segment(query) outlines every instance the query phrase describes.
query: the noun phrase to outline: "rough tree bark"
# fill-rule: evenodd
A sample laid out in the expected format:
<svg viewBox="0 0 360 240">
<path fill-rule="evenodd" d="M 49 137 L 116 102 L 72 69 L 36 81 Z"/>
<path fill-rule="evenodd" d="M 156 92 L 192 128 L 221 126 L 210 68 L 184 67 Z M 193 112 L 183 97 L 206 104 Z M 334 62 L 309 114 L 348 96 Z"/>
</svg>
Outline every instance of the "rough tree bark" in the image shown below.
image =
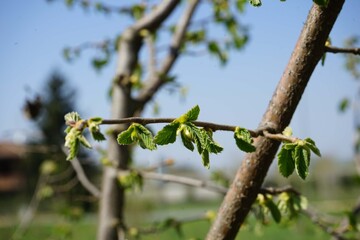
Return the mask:
<svg viewBox="0 0 360 240">
<path fill-rule="evenodd" d="M 165 83 L 162 78 L 168 74 L 176 60 L 188 26 L 198 4 L 200 0 L 192 0 L 188 2 L 188 6 L 185 10 L 179 21 L 171 43 L 169 53 L 165 58 L 162 67 L 157 71 L 149 74 L 150 78 L 144 82 L 145 87 L 138 97 L 132 96 L 130 78 L 138 61 L 139 52 L 143 44 L 143 37 L 139 32 L 144 29 L 150 32 L 155 32 L 174 10 L 181 0 L 170 0 L 163 1 L 150 13 L 125 30 L 122 35 L 119 47 L 118 60 L 118 64 L 116 76 L 116 80 L 113 85 L 112 98 L 112 119 L 119 119 L 140 115 L 145 105 L 161 87 Z M 119 126 L 114 132 L 114 137 L 109 139 L 108 154 L 108 160 L 112 163 L 113 167 L 105 167 L 103 175 L 100 203 L 98 233 L 97 239 L 102 240 L 125 239 L 126 226 L 124 222 L 123 212 L 124 208 L 124 191 L 118 183 L 117 178 L 117 173 L 119 169 L 128 169 L 130 154 L 129 147 L 117 145 L 116 136 L 119 131 L 123 130 L 128 126 Z"/>
<path fill-rule="evenodd" d="M 260 123 L 259 128 L 268 128 L 275 132 L 280 132 L 289 124 L 299 102 L 306 86 L 317 64 L 321 58 L 324 52 L 325 43 L 345 0 L 331 0 L 327 7 L 320 7 L 314 3 L 311 9 L 287 66 L 280 80 L 267 109 Z M 245 156 L 228 192 L 225 197 L 220 207 L 217 217 L 207 235 L 207 240 L 235 239 L 241 225 L 249 212 L 252 205 L 256 198 L 265 177 L 279 147 L 279 142 L 260 137 L 255 142 L 256 148 L 256 152 Z"/>
</svg>

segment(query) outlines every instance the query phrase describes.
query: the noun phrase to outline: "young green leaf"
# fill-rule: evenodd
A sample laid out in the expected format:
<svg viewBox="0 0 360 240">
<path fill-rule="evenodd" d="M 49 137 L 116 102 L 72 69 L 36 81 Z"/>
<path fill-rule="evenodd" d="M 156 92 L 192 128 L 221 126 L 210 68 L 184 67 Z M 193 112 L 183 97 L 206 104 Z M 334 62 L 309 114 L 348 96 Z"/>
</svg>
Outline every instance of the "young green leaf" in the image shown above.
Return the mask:
<svg viewBox="0 0 360 240">
<path fill-rule="evenodd" d="M 94 118 L 92 118 L 87 121 L 88 127 L 93 139 L 97 141 L 102 141 L 106 140 L 105 136 L 100 132 L 100 126 L 99 126 L 102 122 L 102 118 L 98 117 Z"/>
<path fill-rule="evenodd" d="M 301 146 L 297 146 L 293 152 L 295 160 L 295 166 L 297 174 L 304 180 L 305 180 L 309 172 L 310 156 L 310 151 Z"/>
<path fill-rule="evenodd" d="M 82 135 L 78 136 L 78 138 L 81 144 L 87 148 L 91 149 L 92 147 L 91 145 L 86 138 Z"/>
<path fill-rule="evenodd" d="M 208 169 L 210 168 L 210 164 L 209 153 L 206 149 L 204 149 L 201 154 L 202 160 L 202 162 L 205 168 L 206 167 Z"/>
<path fill-rule="evenodd" d="M 80 119 L 81 121 L 81 119 L 78 113 L 76 112 L 69 112 L 71 113 L 67 113 L 64 117 L 64 118 L 67 124 L 68 123 L 75 123 L 79 121 Z"/>
<path fill-rule="evenodd" d="M 254 6 L 254 7 L 258 7 L 262 5 L 262 4 L 261 0 L 250 0 L 250 2 L 249 0 L 250 4 Z"/>
<path fill-rule="evenodd" d="M 214 154 L 220 153 L 223 149 L 220 145 L 213 140 L 212 136 L 212 132 L 210 131 L 204 130 L 206 129 L 201 129 L 202 137 L 202 139 L 203 149 L 207 149 L 209 152 L 210 153 L 216 153 Z"/>
<path fill-rule="evenodd" d="M 90 130 L 93 139 L 97 141 L 102 141 L 106 140 L 105 136 L 99 131 L 93 131 L 95 130 L 91 131 Z"/>
<path fill-rule="evenodd" d="M 190 137 L 186 135 L 185 130 L 182 130 L 180 136 L 181 134 L 181 138 L 184 146 L 191 151 L 195 150 L 194 149 L 194 146 L 192 140 L 189 138 Z"/>
<path fill-rule="evenodd" d="M 299 144 L 295 143 L 284 143 L 282 147 L 286 149 L 287 150 L 291 150 L 295 149 L 295 147 Z"/>
<path fill-rule="evenodd" d="M 310 148 L 311 151 L 318 156 L 321 157 L 321 155 L 320 151 L 316 146 L 315 142 L 310 138 L 307 138 L 303 140 L 307 143 L 306 144 L 305 146 L 309 148 Z"/>
<path fill-rule="evenodd" d="M 89 126 L 93 124 L 96 125 L 100 125 L 102 123 L 103 119 L 100 117 L 93 117 L 95 118 L 90 118 L 88 121 Z"/>
<path fill-rule="evenodd" d="M 322 57 L 321 60 L 321 66 L 324 66 L 325 64 L 326 56 L 326 52 L 325 52 Z"/>
<path fill-rule="evenodd" d="M 154 143 L 152 134 L 147 128 L 140 124 L 134 123 L 133 125 L 136 132 L 138 136 L 139 145 L 144 149 L 155 150 L 156 148 L 156 144 Z"/>
<path fill-rule="evenodd" d="M 268 198 L 265 201 L 265 206 L 269 209 L 271 214 L 273 218 L 276 223 L 280 223 L 281 219 L 281 213 L 278 207 L 273 201 L 272 199 Z"/>
<path fill-rule="evenodd" d="M 248 130 L 243 128 L 238 127 L 235 129 L 234 136 L 235 140 L 237 145 L 239 149 L 245 152 L 253 152 L 256 150 L 255 146 L 252 145 L 253 141 L 253 140 L 249 131 Z"/>
<path fill-rule="evenodd" d="M 77 154 L 79 150 L 80 142 L 78 138 L 75 138 L 74 140 L 69 143 L 67 147 L 69 148 L 69 153 L 66 159 L 69 160 L 71 160 L 76 157 Z"/>
<path fill-rule="evenodd" d="M 69 148 L 69 153 L 67 157 L 67 160 L 70 160 L 77 156 L 79 149 L 80 142 L 79 137 L 82 136 L 82 131 L 78 130 L 79 129 L 69 127 L 64 131 L 67 132 L 67 133 L 65 137 L 65 147 Z"/>
<path fill-rule="evenodd" d="M 282 133 L 284 135 L 288 137 L 292 136 L 293 132 L 291 127 L 287 126 L 289 127 L 286 127 Z"/>
<path fill-rule="evenodd" d="M 126 173 L 121 173 L 117 176 L 119 184 L 125 189 L 128 190 L 133 190 L 137 188 L 140 189 L 142 189 L 143 183 L 143 177 L 137 172 L 133 170 Z"/>
<path fill-rule="evenodd" d="M 195 106 L 186 113 L 181 116 L 176 120 L 180 123 L 182 123 L 191 122 L 197 120 L 198 116 L 200 112 L 200 109 L 198 105 Z"/>
<path fill-rule="evenodd" d="M 132 134 L 134 130 L 135 129 L 131 126 L 126 130 L 124 131 L 119 134 L 118 135 L 117 140 L 118 144 L 123 145 L 128 145 L 133 143 L 136 141 L 132 138 Z"/>
<path fill-rule="evenodd" d="M 180 124 L 179 122 L 172 122 L 164 127 L 162 130 L 160 130 L 154 138 L 154 142 L 159 145 L 164 145 L 168 144 L 173 143 L 176 141 L 176 134 Z"/>
<path fill-rule="evenodd" d="M 286 177 L 290 176 L 293 172 L 295 168 L 295 165 L 293 157 L 293 150 L 289 150 L 284 147 L 284 145 L 283 145 L 280 151 L 277 156 L 278 156 L 278 167 L 279 171 L 282 176 Z"/>
<path fill-rule="evenodd" d="M 221 64 L 225 65 L 228 59 L 228 58 L 227 54 L 221 49 L 216 41 L 212 41 L 208 42 L 208 49 L 209 53 L 214 55 L 217 56 L 221 63 Z"/>
</svg>

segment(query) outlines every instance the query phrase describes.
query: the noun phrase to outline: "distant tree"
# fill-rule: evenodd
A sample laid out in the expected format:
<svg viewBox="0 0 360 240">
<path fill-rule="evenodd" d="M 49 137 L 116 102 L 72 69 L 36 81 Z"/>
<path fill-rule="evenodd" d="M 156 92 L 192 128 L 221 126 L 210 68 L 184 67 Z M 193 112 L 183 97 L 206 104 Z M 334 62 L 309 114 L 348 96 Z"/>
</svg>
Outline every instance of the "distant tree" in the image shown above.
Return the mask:
<svg viewBox="0 0 360 240">
<path fill-rule="evenodd" d="M 53 72 L 50 77 L 47 81 L 41 94 L 42 108 L 39 119 L 36 123 L 42 134 L 42 138 L 41 143 L 45 145 L 58 148 L 58 152 L 62 152 L 60 148 L 63 144 L 63 140 L 65 127 L 64 120 L 64 114 L 74 110 L 75 108 L 75 95 L 76 91 L 69 85 L 64 77 L 58 72 Z"/>
</svg>

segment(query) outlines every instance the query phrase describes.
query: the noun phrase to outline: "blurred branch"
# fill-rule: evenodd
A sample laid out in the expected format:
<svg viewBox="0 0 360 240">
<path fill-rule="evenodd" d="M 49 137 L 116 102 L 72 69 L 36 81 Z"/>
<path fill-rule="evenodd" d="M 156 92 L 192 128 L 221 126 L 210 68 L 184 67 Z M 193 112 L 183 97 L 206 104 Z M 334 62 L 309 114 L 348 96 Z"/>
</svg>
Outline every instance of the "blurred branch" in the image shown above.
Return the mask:
<svg viewBox="0 0 360 240">
<path fill-rule="evenodd" d="M 140 173 L 143 178 L 157 180 L 169 182 L 177 183 L 189 186 L 201 188 L 218 193 L 222 194 L 226 194 L 227 190 L 227 188 L 220 186 L 204 181 L 192 178 L 174 175 L 151 172 L 142 172 Z"/>
<path fill-rule="evenodd" d="M 302 210 L 302 213 L 310 219 L 313 223 L 319 227 L 325 232 L 332 236 L 334 239 L 339 240 L 345 240 L 348 238 L 346 238 L 340 233 L 333 228 L 329 226 L 331 224 L 328 224 L 323 221 L 319 215 L 320 214 L 313 209 L 308 207 L 307 209 Z"/>
<path fill-rule="evenodd" d="M 114 6 L 98 2 L 99 1 L 83 0 L 72 0 L 70 4 L 70 1 L 69 0 L 67 4 L 70 8 L 73 4 L 78 4 L 82 6 L 85 9 L 91 7 L 92 7 L 98 10 L 98 11 L 102 11 L 106 13 L 117 12 L 115 13 L 125 14 L 123 13 L 131 15 L 132 13 L 132 8 L 131 6 L 123 7 Z M 46 0 L 49 2 L 53 2 L 56 0 Z"/>
<path fill-rule="evenodd" d="M 192 216 L 180 219 L 172 218 L 168 218 L 160 222 L 156 223 L 149 227 L 145 228 L 138 229 L 138 233 L 141 234 L 153 234 L 161 232 L 171 228 L 174 228 L 180 235 L 181 231 L 181 225 L 187 223 L 196 222 L 198 221 L 209 220 L 209 218 L 206 213 L 205 214 L 201 214 L 196 216 Z"/>
<path fill-rule="evenodd" d="M 77 177 L 75 177 L 73 178 L 67 182 L 61 185 L 53 185 L 52 188 L 53 188 L 55 192 L 67 192 L 69 191 L 77 185 L 79 181 Z"/>
<path fill-rule="evenodd" d="M 156 74 L 157 70 L 157 61 L 155 44 L 154 40 L 154 37 L 151 33 L 150 35 L 146 37 L 146 41 L 148 48 L 149 54 L 148 67 L 149 75 L 151 76 L 155 74 Z"/>
<path fill-rule="evenodd" d="M 48 177 L 48 175 L 40 175 L 36 184 L 36 186 L 30 202 L 27 207 L 25 211 L 22 215 L 20 219 L 20 222 L 16 228 L 11 238 L 13 240 L 21 238 L 24 233 L 29 226 L 38 208 L 41 199 L 38 195 L 39 192 L 42 187 L 46 185 Z"/>
<path fill-rule="evenodd" d="M 342 48 L 331 46 L 325 46 L 325 50 L 326 52 L 335 53 L 347 53 L 351 54 L 360 55 L 360 48 Z"/>
<path fill-rule="evenodd" d="M 167 0 L 169 1 L 164 1 L 157 5 L 151 13 L 151 14 L 146 15 L 137 21 L 131 28 L 136 32 L 137 32 L 143 29 L 148 29 L 146 30 L 152 31 L 156 30 L 163 21 L 167 18 L 169 14 L 173 11 L 180 1 L 178 0 Z"/>
<path fill-rule="evenodd" d="M 145 83 L 144 87 L 140 93 L 137 99 L 139 104 L 139 108 L 142 109 L 146 103 L 150 100 L 166 81 L 162 78 L 167 75 L 173 66 L 178 56 L 179 50 L 183 44 L 184 38 L 190 22 L 194 13 L 196 8 L 200 1 L 196 0 L 190 1 L 188 6 L 179 20 L 176 27 L 176 30 L 171 41 L 171 43 L 168 55 L 165 58 L 159 72 L 156 76 L 151 76 Z"/>
<path fill-rule="evenodd" d="M 76 173 L 77 177 L 84 188 L 90 192 L 94 197 L 99 198 L 100 198 L 100 190 L 93 184 L 90 181 L 87 177 L 78 159 L 75 157 L 74 159 L 70 161 L 70 162 Z M 62 148 L 63 152 L 66 154 L 67 154 L 65 148 Z"/>
<path fill-rule="evenodd" d="M 93 184 L 90 181 L 87 177 L 80 163 L 77 158 L 74 158 L 74 159 L 70 161 L 76 173 L 77 177 L 84 188 L 90 192 L 93 196 L 99 199 L 100 197 L 100 190 Z"/>
<path fill-rule="evenodd" d="M 72 166 L 71 168 L 70 164 L 69 167 L 68 167 L 63 171 L 55 175 L 54 174 L 49 176 L 48 179 L 48 183 L 50 183 L 50 184 L 62 181 L 70 177 L 72 174 L 74 170 Z"/>
</svg>

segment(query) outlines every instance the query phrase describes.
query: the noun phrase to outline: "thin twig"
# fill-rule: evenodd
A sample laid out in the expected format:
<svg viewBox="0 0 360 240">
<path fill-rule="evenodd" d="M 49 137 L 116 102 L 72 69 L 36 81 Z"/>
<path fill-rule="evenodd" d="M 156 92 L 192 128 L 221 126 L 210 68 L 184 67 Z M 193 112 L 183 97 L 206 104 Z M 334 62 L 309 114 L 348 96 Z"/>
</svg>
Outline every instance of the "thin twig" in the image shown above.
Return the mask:
<svg viewBox="0 0 360 240">
<path fill-rule="evenodd" d="M 150 124 L 165 123 L 170 123 L 177 119 L 175 118 L 151 118 L 133 117 L 129 117 L 131 118 L 113 119 L 104 119 L 101 124 L 108 125 L 118 124 L 131 123 L 138 123 L 144 125 Z M 208 122 L 200 121 L 191 122 L 197 126 L 202 127 L 213 130 L 214 131 L 220 130 L 221 131 L 229 131 L 234 132 L 237 127 L 238 126 L 235 126 L 220 124 Z M 258 130 L 252 130 L 248 129 L 252 137 L 256 137 L 262 134 L 263 130 L 264 129 Z M 269 138 L 272 138 L 273 134 L 269 134 Z M 278 136 L 274 136 L 275 139 Z"/>
<path fill-rule="evenodd" d="M 217 185 L 204 181 L 192 178 L 174 175 L 170 174 L 166 174 L 151 172 L 143 172 L 142 171 L 141 176 L 147 179 L 159 180 L 164 181 L 182 184 L 185 185 L 195 187 L 206 189 L 210 191 L 222 194 L 226 194 L 227 190 L 227 188 Z"/>
<path fill-rule="evenodd" d="M 326 52 L 335 53 L 335 54 L 338 53 L 347 53 L 351 54 L 360 55 L 360 48 L 342 48 L 331 46 L 325 46 L 325 50 Z"/>
<path fill-rule="evenodd" d="M 93 184 L 90 181 L 87 177 L 78 159 L 75 157 L 74 159 L 70 161 L 76 173 L 77 177 L 84 188 L 90 192 L 94 197 L 99 198 L 100 198 L 100 190 Z M 66 154 L 66 150 L 63 148 L 64 153 Z"/>
<path fill-rule="evenodd" d="M 303 209 L 302 212 L 305 216 L 307 216 L 314 224 L 318 226 L 327 233 L 329 234 L 337 240 L 346 240 L 346 238 L 340 233 L 335 230 L 331 227 L 324 223 L 319 216 L 319 215 L 315 210 L 308 207 L 307 209 Z"/>
<path fill-rule="evenodd" d="M 286 136 L 282 134 L 276 133 L 278 134 L 274 134 L 267 131 L 263 131 L 263 135 L 268 138 L 274 140 L 276 140 L 282 142 L 289 142 L 294 143 L 299 140 L 299 138 L 288 136 Z"/>
<path fill-rule="evenodd" d="M 65 169 L 65 170 L 55 175 L 49 175 L 48 178 L 48 183 L 52 184 L 55 183 L 62 181 L 69 178 L 72 174 L 74 170 L 73 167 L 69 166 Z"/>
<path fill-rule="evenodd" d="M 162 231 L 164 231 L 170 228 L 176 228 L 183 224 L 188 223 L 200 221 L 208 220 L 208 216 L 205 214 L 200 214 L 202 215 L 192 216 L 180 219 L 172 218 L 168 218 L 164 220 L 168 224 L 154 223 L 153 226 L 152 226 L 140 229 L 138 229 L 138 233 L 141 234 L 153 234 L 158 233 Z"/>
<path fill-rule="evenodd" d="M 55 191 L 56 192 L 60 193 L 63 192 L 67 192 L 69 191 L 77 185 L 79 181 L 77 177 L 76 176 L 64 184 L 60 185 L 53 185 L 52 187 Z"/>
<path fill-rule="evenodd" d="M 20 219 L 20 222 L 16 228 L 11 238 L 13 240 L 18 239 L 22 236 L 29 226 L 29 225 L 33 219 L 35 214 L 36 214 L 39 204 L 42 199 L 38 195 L 41 188 L 47 184 L 48 175 L 40 175 L 37 182 L 32 198 L 25 211 L 22 215 Z"/>
</svg>

